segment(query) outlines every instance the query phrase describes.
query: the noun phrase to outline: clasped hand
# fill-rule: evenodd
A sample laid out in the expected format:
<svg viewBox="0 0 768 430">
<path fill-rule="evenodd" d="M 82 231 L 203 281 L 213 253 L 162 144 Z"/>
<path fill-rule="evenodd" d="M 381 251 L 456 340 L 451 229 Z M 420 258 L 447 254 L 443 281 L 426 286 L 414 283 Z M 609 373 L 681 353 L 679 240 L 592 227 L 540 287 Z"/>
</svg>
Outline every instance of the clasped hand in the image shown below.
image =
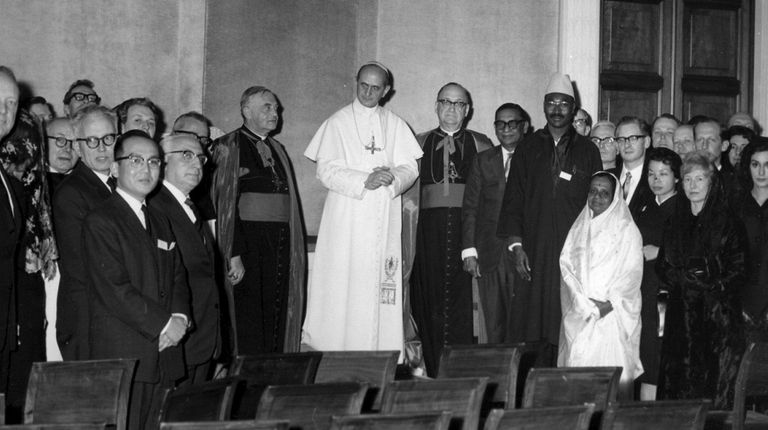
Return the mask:
<svg viewBox="0 0 768 430">
<path fill-rule="evenodd" d="M 163 351 L 165 348 L 175 346 L 179 343 L 186 333 L 187 329 L 187 322 L 181 317 L 174 314 L 171 318 L 166 330 L 160 334 L 159 341 L 159 351 Z"/>
<path fill-rule="evenodd" d="M 610 301 L 601 301 L 594 299 L 590 298 L 590 299 L 598 308 L 600 314 L 600 318 L 604 317 L 613 310 L 613 309 L 612 305 Z"/>
<path fill-rule="evenodd" d="M 389 167 L 386 166 L 374 167 L 372 174 L 371 172 L 365 182 L 365 188 L 371 190 L 377 189 L 382 186 L 387 186 L 391 184 L 394 180 L 394 175 L 390 171 Z"/>
</svg>

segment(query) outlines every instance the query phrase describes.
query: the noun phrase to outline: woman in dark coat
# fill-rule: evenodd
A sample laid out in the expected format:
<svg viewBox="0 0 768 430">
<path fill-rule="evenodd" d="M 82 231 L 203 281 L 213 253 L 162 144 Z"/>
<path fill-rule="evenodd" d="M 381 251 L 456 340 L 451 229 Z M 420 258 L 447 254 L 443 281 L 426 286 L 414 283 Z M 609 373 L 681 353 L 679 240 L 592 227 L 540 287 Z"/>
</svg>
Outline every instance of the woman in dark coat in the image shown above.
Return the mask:
<svg viewBox="0 0 768 430">
<path fill-rule="evenodd" d="M 744 191 L 734 203 L 734 210 L 745 226 L 747 241 L 746 271 L 747 279 L 741 290 L 741 297 L 748 341 L 768 341 L 768 175 L 768 137 L 753 137 L 742 153 L 742 161 L 739 166 Z"/>
<path fill-rule="evenodd" d="M 729 409 L 733 401 L 735 381 L 744 347 L 744 329 L 739 296 L 739 291 L 745 279 L 745 242 L 743 226 L 727 207 L 718 175 L 705 152 L 697 151 L 687 155 L 683 164 L 683 187 L 686 199 L 680 198 L 671 221 L 665 229 L 657 262 L 657 271 L 662 289 L 669 291 L 664 337 L 662 342 L 659 387 L 659 397 L 665 399 L 684 399 L 713 398 L 715 409 Z"/>
<path fill-rule="evenodd" d="M 654 268 L 662 240 L 663 229 L 673 214 L 680 189 L 680 170 L 682 162 L 679 156 L 673 151 L 666 148 L 656 148 L 648 155 L 648 183 L 656 198 L 640 210 L 635 220 L 643 239 L 644 270 L 641 287 L 642 299 L 642 307 L 641 314 L 642 328 L 640 344 L 640 357 L 645 372 L 637 380 L 640 384 L 640 400 L 655 400 L 658 380 L 660 351 L 659 326 L 660 321 L 658 304 L 659 280 Z"/>
</svg>

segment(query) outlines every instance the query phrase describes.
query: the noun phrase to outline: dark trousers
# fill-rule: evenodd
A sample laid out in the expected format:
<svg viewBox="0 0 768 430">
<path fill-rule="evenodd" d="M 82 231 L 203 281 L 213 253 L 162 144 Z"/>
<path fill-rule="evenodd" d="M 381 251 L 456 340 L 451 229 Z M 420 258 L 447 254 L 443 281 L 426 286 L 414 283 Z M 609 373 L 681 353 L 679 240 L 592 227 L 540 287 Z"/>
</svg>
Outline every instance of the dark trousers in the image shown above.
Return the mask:
<svg viewBox="0 0 768 430">
<path fill-rule="evenodd" d="M 235 315 L 237 330 L 238 354 L 249 354 L 271 352 L 283 352 L 287 308 L 290 265 L 290 231 L 287 223 L 243 222 L 242 226 L 248 245 L 248 252 L 242 256 L 245 272 L 244 280 L 234 287 Z"/>
<path fill-rule="evenodd" d="M 478 279 L 478 291 L 485 321 L 488 343 L 513 343 L 512 332 L 512 314 L 510 306 L 514 292 L 514 283 L 515 272 L 511 258 L 505 250 L 500 259 L 498 265 L 492 270 L 484 272 L 481 270 L 481 275 Z"/>
<path fill-rule="evenodd" d="M 159 417 L 161 404 L 165 391 L 173 386 L 166 373 L 160 370 L 160 379 L 157 383 L 138 382 L 134 381 L 131 392 L 131 397 L 129 403 L 127 428 L 130 430 L 154 430 L 159 428 Z"/>
<path fill-rule="evenodd" d="M 200 384 L 211 380 L 211 373 L 213 368 L 212 361 L 207 361 L 200 364 L 187 366 L 187 374 L 186 378 L 179 382 L 178 386 L 181 387 Z"/>
</svg>

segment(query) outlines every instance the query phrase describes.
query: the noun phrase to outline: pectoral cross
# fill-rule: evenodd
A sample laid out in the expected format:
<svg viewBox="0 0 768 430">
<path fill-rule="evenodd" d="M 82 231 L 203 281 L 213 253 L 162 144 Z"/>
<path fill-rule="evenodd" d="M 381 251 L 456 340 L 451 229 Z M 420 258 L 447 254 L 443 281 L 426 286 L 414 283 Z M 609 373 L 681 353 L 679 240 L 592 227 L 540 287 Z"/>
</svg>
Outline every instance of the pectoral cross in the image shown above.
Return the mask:
<svg viewBox="0 0 768 430">
<path fill-rule="evenodd" d="M 371 155 L 373 155 L 375 151 L 380 151 L 383 149 L 381 148 L 377 148 L 375 145 L 375 140 L 374 136 L 371 136 L 371 141 L 369 146 L 365 146 L 364 148 L 371 151 Z"/>
</svg>

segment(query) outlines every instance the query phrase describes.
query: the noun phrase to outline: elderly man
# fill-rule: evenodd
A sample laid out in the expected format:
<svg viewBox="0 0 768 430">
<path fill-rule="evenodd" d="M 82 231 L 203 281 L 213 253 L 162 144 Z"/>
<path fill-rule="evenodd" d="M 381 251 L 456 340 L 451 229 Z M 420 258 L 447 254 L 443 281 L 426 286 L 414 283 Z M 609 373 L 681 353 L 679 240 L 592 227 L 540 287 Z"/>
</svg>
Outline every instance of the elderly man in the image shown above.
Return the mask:
<svg viewBox="0 0 768 430">
<path fill-rule="evenodd" d="M 190 315 L 188 286 L 172 228 L 164 214 L 145 204 L 146 196 L 154 190 L 159 180 L 162 161 L 158 145 L 142 131 L 129 131 L 121 136 L 114 146 L 114 160 L 110 166 L 110 174 L 116 178 L 116 190 L 104 203 L 89 213 L 83 224 L 83 248 L 88 287 L 88 301 L 91 311 L 90 356 L 94 359 L 132 358 L 138 360 L 131 392 L 128 414 L 128 429 L 157 429 L 160 403 L 165 390 L 184 374 L 184 359 L 179 343 L 186 333 Z"/>
<path fill-rule="evenodd" d="M 269 136 L 278 126 L 280 106 L 273 92 L 263 86 L 253 86 L 243 92 L 240 102 L 240 109 L 244 122 L 243 126 L 217 140 L 214 158 L 216 169 L 213 179 L 212 196 L 217 215 L 216 227 L 218 244 L 227 269 L 226 289 L 234 317 L 233 325 L 236 336 L 236 350 L 243 355 L 265 352 L 291 352 L 299 349 L 301 321 L 304 304 L 306 258 L 303 219 L 300 211 L 297 188 L 291 163 L 282 144 Z"/>
<path fill-rule="evenodd" d="M 664 113 L 654 119 L 651 127 L 652 147 L 655 148 L 664 147 L 673 150 L 674 148 L 673 138 L 674 132 L 680 124 L 680 121 L 673 115 L 668 113 Z"/>
<path fill-rule="evenodd" d="M 119 129 L 122 134 L 130 130 L 142 130 L 149 136 L 154 139 L 158 122 L 160 117 L 160 110 L 152 101 L 147 98 L 132 98 L 123 102 L 115 108 L 119 122 Z"/>
<path fill-rule="evenodd" d="M 88 346 L 89 322 L 86 276 L 85 269 L 92 264 L 83 255 L 82 233 L 85 216 L 92 210 L 111 196 L 111 187 L 108 182 L 113 156 L 114 144 L 117 138 L 115 127 L 115 116 L 109 109 L 95 104 L 79 110 L 73 119 L 76 136 L 75 154 L 80 158 L 80 162 L 75 166 L 72 172 L 61 184 L 54 195 L 53 204 L 53 213 L 57 244 L 60 250 L 59 266 L 61 271 L 57 310 L 57 340 L 64 360 L 81 360 L 89 358 Z"/>
<path fill-rule="evenodd" d="M 463 199 L 462 225 L 463 229 L 462 240 L 462 258 L 465 270 L 477 279 L 479 295 L 484 316 L 488 343 L 507 343 L 518 337 L 513 332 L 522 324 L 509 309 L 513 294 L 515 272 L 511 259 L 505 249 L 505 242 L 496 236 L 499 214 L 513 155 L 518 144 L 524 137 L 530 123 L 529 116 L 519 105 L 512 103 L 505 103 L 496 110 L 494 126 L 500 145 L 478 154 L 471 165 Z"/>
<path fill-rule="evenodd" d="M 461 223 L 463 194 L 470 167 L 476 154 L 493 146 L 486 135 L 465 128 L 464 122 L 471 108 L 471 101 L 468 91 L 458 83 L 450 82 L 438 90 L 435 106 L 439 127 L 418 135 L 417 139 L 425 152 L 420 171 L 420 197 L 414 266 L 410 292 L 413 304 L 413 315 L 421 337 L 426 369 L 430 376 L 436 376 L 439 357 L 444 345 L 472 343 L 473 333 L 471 276 L 462 269 Z"/>
<path fill-rule="evenodd" d="M 590 140 L 597 146 L 600 152 L 601 159 L 603 170 L 607 170 L 616 168 L 617 160 L 619 149 L 615 139 L 615 125 L 611 122 L 607 120 L 597 121 L 592 129 Z"/>
<path fill-rule="evenodd" d="M 705 118 L 698 122 L 694 127 L 695 150 L 705 150 L 709 155 L 710 161 L 714 164 L 719 172 L 722 168 L 722 153 L 728 149 L 728 142 L 723 140 L 721 135 L 722 131 L 720 123 L 716 119 L 710 118 Z"/>
<path fill-rule="evenodd" d="M 590 134 L 592 127 L 592 118 L 586 110 L 580 108 L 577 112 L 575 116 L 573 121 L 573 125 L 578 134 L 588 137 Z"/>
<path fill-rule="evenodd" d="M 23 227 L 24 216 L 22 215 L 20 202 L 23 191 L 17 182 L 11 180 L 3 168 L 0 168 L 0 271 L 0 337 L 0 392 L 7 393 L 9 370 L 9 354 L 16 344 L 16 310 L 13 291 L 15 280 L 15 271 L 19 240 Z M 9 134 L 14 126 L 19 99 L 19 91 L 16 79 L 12 71 L 4 66 L 0 66 L 0 139 Z"/>
<path fill-rule="evenodd" d="M 211 124 L 208 118 L 196 111 L 190 111 L 179 116 L 173 123 L 171 134 L 176 135 L 184 135 L 193 136 L 200 144 L 204 152 L 209 155 L 213 153 L 212 141 L 210 133 L 210 128 Z M 214 169 L 213 163 L 207 163 L 203 168 L 203 177 L 200 184 L 191 193 L 191 198 L 198 207 L 203 220 L 212 220 L 216 217 L 210 197 L 211 182 Z"/>
<path fill-rule="evenodd" d="M 502 205 L 497 234 L 508 243 L 518 272 L 524 281 L 517 290 L 511 307 L 521 314 L 520 320 L 526 322 L 526 326 L 521 328 L 522 337 L 513 341 L 544 341 L 548 347 L 543 358 L 547 364 L 555 364 L 561 320 L 560 301 L 560 280 L 559 257 L 564 242 L 570 228 L 586 201 L 592 173 L 603 169 L 598 148 L 586 138 L 577 134 L 571 124 L 576 110 L 572 84 L 568 75 L 554 74 L 547 87 L 543 105 L 547 126 L 523 140 L 515 151 Z"/>
<path fill-rule="evenodd" d="M 314 265 L 308 291 L 308 303 L 302 342 L 311 348 L 322 350 L 402 350 L 404 337 L 401 231 L 402 227 L 401 194 L 411 186 L 418 175 L 417 164 L 421 151 L 408 125 L 393 113 L 378 105 L 391 89 L 389 71 L 379 63 L 373 62 L 362 65 L 357 74 L 357 96 L 352 103 L 338 111 L 322 124 L 304 154 L 317 163 L 317 177 L 328 190 L 319 230 Z"/>
<path fill-rule="evenodd" d="M 190 194 L 199 184 L 203 175 L 203 168 L 208 158 L 198 140 L 193 135 L 167 135 L 161 142 L 165 163 L 164 178 L 160 187 L 149 199 L 148 205 L 166 215 L 176 236 L 177 246 L 185 268 L 191 296 L 191 307 L 193 319 L 191 332 L 184 344 L 187 374 L 184 384 L 198 384 L 210 379 L 212 368 L 211 364 L 221 346 L 219 307 L 219 294 L 215 273 L 215 254 L 213 236 L 207 224 L 190 198 Z"/>
<path fill-rule="evenodd" d="M 648 123 L 638 117 L 626 116 L 619 121 L 616 128 L 616 141 L 621 152 L 622 164 L 610 171 L 619 179 L 619 183 L 622 188 L 622 193 L 633 217 L 636 217 L 640 210 L 647 205 L 654 196 L 650 189 L 647 178 L 646 152 L 651 146 Z M 663 140 L 666 146 L 666 136 Z"/>
<path fill-rule="evenodd" d="M 675 131 L 673 136 L 674 150 L 676 152 L 681 156 L 687 153 L 695 150 L 694 140 L 693 125 L 681 124 Z"/>
<path fill-rule="evenodd" d="M 48 175 L 49 187 L 52 192 L 56 190 L 63 180 L 74 168 L 79 158 L 74 149 L 76 138 L 74 128 L 71 122 L 68 118 L 57 118 L 46 123 L 47 153 L 49 170 Z"/>
<path fill-rule="evenodd" d="M 729 119 L 727 123 L 728 128 L 735 126 L 742 126 L 747 128 L 753 131 L 756 131 L 756 126 L 754 118 L 750 114 L 746 112 L 735 112 Z"/>
<path fill-rule="evenodd" d="M 100 105 L 101 99 L 95 91 L 93 82 L 87 79 L 80 79 L 71 84 L 64 97 L 63 101 L 65 114 L 72 119 L 78 111 L 90 105 Z"/>
</svg>

